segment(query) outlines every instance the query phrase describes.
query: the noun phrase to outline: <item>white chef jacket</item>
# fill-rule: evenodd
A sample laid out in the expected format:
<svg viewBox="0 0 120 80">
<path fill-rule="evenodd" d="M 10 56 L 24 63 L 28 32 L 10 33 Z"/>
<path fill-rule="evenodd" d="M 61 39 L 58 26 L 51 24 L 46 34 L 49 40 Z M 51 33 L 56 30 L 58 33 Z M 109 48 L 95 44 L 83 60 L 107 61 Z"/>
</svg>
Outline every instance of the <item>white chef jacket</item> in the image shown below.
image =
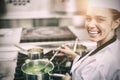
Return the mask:
<svg viewBox="0 0 120 80">
<path fill-rule="evenodd" d="M 99 50 L 94 54 L 90 56 L 89 55 L 90 54 L 94 51 L 89 52 L 87 56 L 83 57 L 82 59 L 78 60 L 79 56 L 77 56 L 73 62 L 73 65 L 71 69 L 72 75 L 72 80 L 120 80 L 120 42 L 117 38 L 116 40 L 105 47 Z"/>
</svg>

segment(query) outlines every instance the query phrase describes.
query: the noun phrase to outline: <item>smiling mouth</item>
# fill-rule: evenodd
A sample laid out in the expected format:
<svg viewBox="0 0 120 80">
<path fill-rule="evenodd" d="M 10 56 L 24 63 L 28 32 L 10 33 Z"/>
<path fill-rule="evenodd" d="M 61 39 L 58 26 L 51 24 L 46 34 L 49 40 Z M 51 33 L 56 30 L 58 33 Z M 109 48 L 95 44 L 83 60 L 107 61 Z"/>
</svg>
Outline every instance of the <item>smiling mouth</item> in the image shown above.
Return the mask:
<svg viewBox="0 0 120 80">
<path fill-rule="evenodd" d="M 100 33 L 100 31 L 88 31 L 90 37 L 95 37 L 99 35 Z"/>
</svg>

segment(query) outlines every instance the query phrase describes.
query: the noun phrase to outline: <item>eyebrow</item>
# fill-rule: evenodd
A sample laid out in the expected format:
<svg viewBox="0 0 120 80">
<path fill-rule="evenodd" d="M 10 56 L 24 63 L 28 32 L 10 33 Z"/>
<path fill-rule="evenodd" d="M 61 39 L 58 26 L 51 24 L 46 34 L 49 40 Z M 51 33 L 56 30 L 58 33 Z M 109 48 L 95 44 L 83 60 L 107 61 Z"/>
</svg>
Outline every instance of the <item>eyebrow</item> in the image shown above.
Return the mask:
<svg viewBox="0 0 120 80">
<path fill-rule="evenodd" d="M 107 17 L 101 16 L 94 16 L 100 18 L 104 18 L 105 19 Z"/>
<path fill-rule="evenodd" d="M 101 16 L 94 16 L 100 18 L 104 18 L 105 19 L 107 17 Z M 91 17 L 88 15 L 86 15 L 86 17 Z"/>
</svg>

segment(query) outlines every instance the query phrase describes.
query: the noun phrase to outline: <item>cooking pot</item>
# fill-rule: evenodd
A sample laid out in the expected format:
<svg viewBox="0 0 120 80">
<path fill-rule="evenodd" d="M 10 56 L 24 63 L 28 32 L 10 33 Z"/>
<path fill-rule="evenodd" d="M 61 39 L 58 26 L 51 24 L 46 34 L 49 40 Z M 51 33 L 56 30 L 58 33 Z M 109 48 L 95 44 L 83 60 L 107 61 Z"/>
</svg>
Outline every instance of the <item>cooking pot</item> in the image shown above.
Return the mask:
<svg viewBox="0 0 120 80">
<path fill-rule="evenodd" d="M 32 48 L 27 50 L 29 58 L 33 60 L 35 59 L 39 59 L 43 58 L 43 49 L 39 47 L 35 47 L 37 48 Z"/>
<path fill-rule="evenodd" d="M 28 59 L 34 60 L 35 59 L 39 59 L 43 58 L 44 54 L 43 53 L 43 48 L 39 47 L 34 47 L 27 50 L 26 50 L 20 46 L 16 44 L 14 46 L 20 49 L 19 52 L 23 54 L 28 56 L 30 58 Z"/>
<path fill-rule="evenodd" d="M 51 73 L 54 68 L 54 64 L 51 62 L 48 61 L 50 60 L 42 59 L 38 59 L 36 60 L 26 60 L 26 61 L 22 66 L 21 68 L 24 74 L 25 78 L 25 80 L 49 80 L 50 76 L 56 76 L 61 77 L 65 77 L 65 75 L 61 74 L 53 74 Z M 47 67 L 46 67 L 44 71 L 41 71 L 42 67 L 43 69 L 45 65 L 46 64 L 49 63 Z"/>
</svg>

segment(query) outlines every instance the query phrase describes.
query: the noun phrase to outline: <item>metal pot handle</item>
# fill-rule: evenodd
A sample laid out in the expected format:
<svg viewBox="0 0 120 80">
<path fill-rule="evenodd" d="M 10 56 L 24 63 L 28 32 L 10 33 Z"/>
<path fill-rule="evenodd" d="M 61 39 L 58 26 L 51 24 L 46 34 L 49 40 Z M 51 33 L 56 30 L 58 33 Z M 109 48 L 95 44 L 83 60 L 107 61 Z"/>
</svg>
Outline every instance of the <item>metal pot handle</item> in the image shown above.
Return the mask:
<svg viewBox="0 0 120 80">
<path fill-rule="evenodd" d="M 66 76 L 63 74 L 59 74 L 55 73 L 53 74 L 49 73 L 50 76 L 60 77 L 64 78 Z"/>
</svg>

